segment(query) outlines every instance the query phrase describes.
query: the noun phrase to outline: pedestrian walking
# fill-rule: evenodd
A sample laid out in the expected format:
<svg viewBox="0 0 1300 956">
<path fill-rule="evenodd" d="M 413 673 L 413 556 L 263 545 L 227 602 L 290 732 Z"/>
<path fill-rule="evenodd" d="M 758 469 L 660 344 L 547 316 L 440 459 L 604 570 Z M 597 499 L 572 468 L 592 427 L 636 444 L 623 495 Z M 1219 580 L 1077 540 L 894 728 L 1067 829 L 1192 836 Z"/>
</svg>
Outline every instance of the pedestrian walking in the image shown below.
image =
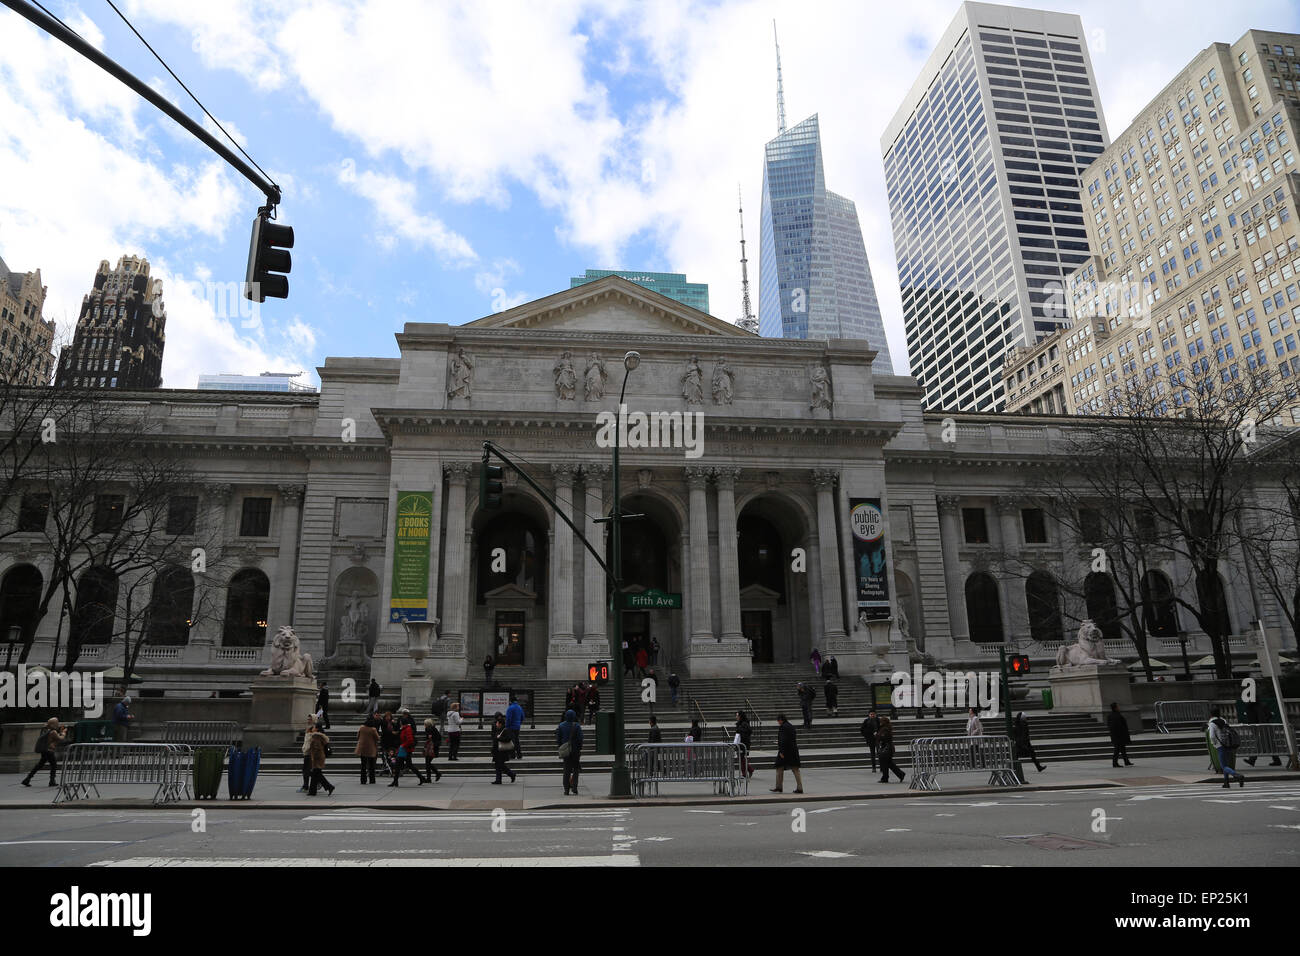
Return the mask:
<svg viewBox="0 0 1300 956">
<path fill-rule="evenodd" d="M 825 659 L 822 665 L 821 671 L 823 677 L 832 677 L 838 680 L 840 676 L 837 659 L 832 654 Z"/>
<path fill-rule="evenodd" d="M 308 791 L 308 796 L 316 796 L 319 787 L 323 787 L 331 797 L 335 789 L 329 782 L 324 774 L 326 760 L 330 753 L 330 738 L 323 733 L 323 729 L 318 725 L 315 730 L 308 735 L 307 740 L 311 765 L 310 785 Z"/>
<path fill-rule="evenodd" d="M 587 693 L 588 721 L 594 724 L 596 716 L 600 709 L 600 695 L 596 684 L 590 684 Z"/>
<path fill-rule="evenodd" d="M 635 658 L 638 676 L 643 677 L 647 676 L 649 665 L 649 655 L 646 649 L 644 647 L 637 649 Z"/>
<path fill-rule="evenodd" d="M 631 675 L 635 677 L 633 670 L 635 666 L 636 659 L 634 653 L 629 646 L 625 643 L 622 653 L 624 669 L 623 676 Z"/>
<path fill-rule="evenodd" d="M 354 753 L 360 759 L 360 784 L 375 784 L 375 772 L 380 740 L 378 730 L 370 718 L 358 729 L 357 742 Z"/>
<path fill-rule="evenodd" d="M 587 711 L 587 701 L 588 693 L 585 684 L 580 682 L 575 686 L 574 701 L 575 706 L 573 708 L 578 716 L 580 722 L 585 722 Z"/>
<path fill-rule="evenodd" d="M 365 713 L 369 715 L 373 714 L 378 708 L 380 698 L 382 694 L 382 687 L 373 676 L 369 682 L 368 691 L 368 699 Z"/>
<path fill-rule="evenodd" d="M 810 659 L 814 667 L 815 674 L 819 677 L 821 673 L 822 659 L 819 651 L 817 648 L 813 648 L 810 654 Z"/>
<path fill-rule="evenodd" d="M 494 716 L 494 725 L 492 733 L 492 758 L 496 776 L 493 784 L 501 784 L 503 773 L 508 774 L 512 784 L 516 779 L 516 773 L 507 767 L 507 761 L 511 758 L 515 746 L 511 731 L 506 727 L 504 714 L 498 713 Z"/>
<path fill-rule="evenodd" d="M 966 737 L 983 737 L 984 730 L 975 707 L 968 707 L 968 719 L 966 730 Z M 978 745 L 973 744 L 969 747 L 972 766 L 983 766 L 983 762 L 980 749 Z"/>
<path fill-rule="evenodd" d="M 672 706 L 678 706 L 680 685 L 680 680 L 676 674 L 671 672 L 667 682 L 670 691 Z"/>
<path fill-rule="evenodd" d="M 485 686 L 491 688 L 495 686 L 493 678 L 496 665 L 491 654 L 485 656 L 483 667 L 485 678 Z"/>
<path fill-rule="evenodd" d="M 877 716 L 876 712 L 873 708 L 860 726 L 860 732 L 864 738 L 870 753 L 872 770 L 874 773 L 877 769 L 877 737 L 880 725 L 880 720 Z"/>
<path fill-rule="evenodd" d="M 649 729 L 647 742 L 652 743 L 662 743 L 662 732 L 658 725 L 656 717 L 652 715 L 649 719 Z"/>
<path fill-rule="evenodd" d="M 433 718 L 427 718 L 424 723 L 424 730 L 425 736 L 423 744 L 423 752 L 425 764 L 425 783 L 430 779 L 440 780 L 442 774 L 432 763 L 438 757 L 441 744 L 442 736 Z"/>
<path fill-rule="evenodd" d="M 737 744 L 743 747 L 740 757 L 741 774 L 747 778 L 752 777 L 754 772 L 748 758 L 751 747 L 752 737 L 752 727 L 746 714 L 742 711 L 738 711 L 736 724 L 734 729 L 735 735 L 733 739 L 733 744 Z"/>
<path fill-rule="evenodd" d="M 877 750 L 880 760 L 880 765 L 882 774 L 881 783 L 890 783 L 890 772 L 897 774 L 900 784 L 905 778 L 905 774 L 898 766 L 894 759 L 895 749 L 894 745 L 892 723 L 889 718 L 881 716 L 880 721 L 880 726 L 877 732 Z"/>
<path fill-rule="evenodd" d="M 429 781 L 423 776 L 413 762 L 415 743 L 414 727 L 408 711 L 404 709 L 400 714 L 397 731 L 398 737 L 398 745 L 394 762 L 392 780 L 389 787 L 398 787 L 402 769 L 406 768 L 416 775 L 420 786 Z"/>
<path fill-rule="evenodd" d="M 580 759 L 584 738 L 582 728 L 578 722 L 576 712 L 571 709 L 565 711 L 564 720 L 556 727 L 555 736 L 558 757 L 563 761 L 563 783 L 565 795 L 578 794 L 578 782 L 580 770 Z"/>
<path fill-rule="evenodd" d="M 391 712 L 385 712 L 379 727 L 381 756 L 384 763 L 386 772 L 389 776 L 393 776 L 397 750 L 399 745 L 399 730 Z"/>
<path fill-rule="evenodd" d="M 519 758 L 523 757 L 520 740 L 522 727 L 525 717 L 524 709 L 518 702 L 515 695 L 511 693 L 509 697 L 509 705 L 505 713 L 506 725 L 512 732 L 515 745 L 514 757 Z"/>
<path fill-rule="evenodd" d="M 115 706 L 112 715 L 112 722 L 113 738 L 115 742 L 128 742 L 130 723 L 136 718 L 129 712 L 132 699 L 129 695 L 123 697 L 119 703 Z"/>
<path fill-rule="evenodd" d="M 1028 722 L 1023 712 L 1017 714 L 1013 726 L 1014 741 L 1017 759 L 1027 758 L 1032 761 L 1038 771 L 1042 772 L 1046 768 L 1039 762 L 1031 742 Z"/>
<path fill-rule="evenodd" d="M 1235 758 L 1240 742 L 1238 733 L 1221 718 L 1219 708 L 1214 708 L 1207 729 L 1211 746 L 1216 749 L 1220 766 L 1224 777 L 1223 788 L 1230 788 L 1230 781 L 1235 777 L 1240 788 L 1244 788 L 1246 777 L 1235 770 Z"/>
<path fill-rule="evenodd" d="M 796 784 L 795 793 L 804 793 L 800 768 L 800 759 L 795 728 L 787 721 L 785 713 L 777 715 L 778 729 L 777 752 L 774 766 L 776 770 L 775 785 L 769 792 L 783 792 L 783 781 L 785 769 L 790 769 L 793 773 Z"/>
<path fill-rule="evenodd" d="M 310 787 L 312 763 L 311 759 L 310 738 L 316 729 L 317 723 L 314 716 L 308 718 L 304 731 L 301 751 L 303 758 L 301 767 L 302 785 L 296 792 L 307 793 Z"/>
<path fill-rule="evenodd" d="M 320 683 L 316 701 L 318 717 L 323 729 L 330 729 L 330 724 L 328 711 L 329 701 L 329 695 L 327 685 L 323 682 Z"/>
<path fill-rule="evenodd" d="M 447 719 L 448 761 L 457 761 L 461 738 L 463 719 L 459 711 L 460 705 L 456 702 L 452 702 L 448 711 Z"/>
<path fill-rule="evenodd" d="M 838 717 L 838 686 L 834 677 L 828 673 L 826 676 L 826 681 L 824 689 L 826 700 L 826 706 L 828 714 L 832 717 Z"/>
<path fill-rule="evenodd" d="M 23 786 L 30 787 L 32 778 L 45 766 L 49 765 L 49 779 L 48 786 L 53 787 L 57 785 L 56 775 L 58 770 L 57 749 L 67 744 L 67 731 L 56 716 L 47 719 L 45 728 L 40 734 L 34 749 L 40 758 L 37 764 L 21 782 Z"/>
<path fill-rule="evenodd" d="M 1119 759 L 1122 755 L 1126 766 L 1133 766 L 1127 753 L 1127 747 L 1130 741 L 1130 734 L 1127 722 L 1120 712 L 1118 703 L 1112 703 L 1107 719 L 1107 726 L 1113 749 L 1112 759 L 1113 767 L 1120 767 Z"/>
<path fill-rule="evenodd" d="M 703 739 L 703 730 L 697 719 L 692 721 L 688 733 L 687 742 L 701 742 Z"/>
<path fill-rule="evenodd" d="M 803 727 L 809 730 L 812 726 L 812 706 L 816 696 L 815 688 L 803 682 L 796 682 L 796 689 L 803 717 Z"/>
<path fill-rule="evenodd" d="M 445 734 L 447 727 L 447 714 L 450 708 L 451 700 L 448 692 L 445 689 L 441 696 L 433 700 L 431 704 L 431 712 L 438 722 L 440 730 Z"/>
<path fill-rule="evenodd" d="M 1254 724 L 1265 723 L 1263 711 L 1259 701 L 1255 700 L 1246 704 L 1245 711 L 1245 723 Z M 1270 766 L 1281 766 L 1280 756 L 1274 754 L 1271 760 Z M 1243 758 L 1251 767 L 1255 766 L 1257 756 Z"/>
<path fill-rule="evenodd" d="M 650 644 L 650 663 L 654 666 L 658 666 L 658 658 L 660 650 L 660 645 L 656 638 L 652 638 Z"/>
</svg>

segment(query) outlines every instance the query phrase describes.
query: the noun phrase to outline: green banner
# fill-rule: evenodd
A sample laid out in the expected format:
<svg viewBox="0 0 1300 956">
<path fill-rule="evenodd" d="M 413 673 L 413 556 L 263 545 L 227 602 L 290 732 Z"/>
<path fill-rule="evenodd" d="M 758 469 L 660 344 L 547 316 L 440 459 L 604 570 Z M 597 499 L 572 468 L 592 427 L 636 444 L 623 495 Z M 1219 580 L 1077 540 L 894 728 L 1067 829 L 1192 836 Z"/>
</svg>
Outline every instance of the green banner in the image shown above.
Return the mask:
<svg viewBox="0 0 1300 956">
<path fill-rule="evenodd" d="M 392 592 L 390 606 L 390 622 L 425 621 L 429 619 L 428 583 L 429 575 L 433 492 L 399 492 L 397 499 Z"/>
</svg>

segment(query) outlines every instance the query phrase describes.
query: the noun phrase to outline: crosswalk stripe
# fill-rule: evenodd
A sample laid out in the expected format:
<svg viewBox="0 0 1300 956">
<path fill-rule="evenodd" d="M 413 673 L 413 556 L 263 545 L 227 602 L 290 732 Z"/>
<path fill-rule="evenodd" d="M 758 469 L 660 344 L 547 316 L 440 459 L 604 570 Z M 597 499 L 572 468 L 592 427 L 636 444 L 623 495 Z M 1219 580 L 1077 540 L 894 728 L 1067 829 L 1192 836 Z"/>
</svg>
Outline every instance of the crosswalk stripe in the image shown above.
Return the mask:
<svg viewBox="0 0 1300 956">
<path fill-rule="evenodd" d="M 90 865 L 99 867 L 217 867 L 222 868 L 245 867 L 455 867 L 575 867 L 601 866 L 640 867 L 639 857 L 634 854 L 614 854 L 606 856 L 439 858 L 433 857 L 391 857 L 371 859 L 305 858 L 242 858 L 136 857 L 120 860 L 100 861 Z"/>
</svg>

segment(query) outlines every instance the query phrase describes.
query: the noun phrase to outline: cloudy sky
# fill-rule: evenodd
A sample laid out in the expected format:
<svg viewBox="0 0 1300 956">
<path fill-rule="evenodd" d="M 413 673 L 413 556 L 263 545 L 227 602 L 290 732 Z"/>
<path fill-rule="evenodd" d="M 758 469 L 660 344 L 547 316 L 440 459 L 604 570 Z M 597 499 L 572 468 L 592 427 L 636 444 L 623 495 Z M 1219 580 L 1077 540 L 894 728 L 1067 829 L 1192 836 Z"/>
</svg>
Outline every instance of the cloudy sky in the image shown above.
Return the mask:
<svg viewBox="0 0 1300 956">
<path fill-rule="evenodd" d="M 141 99 L 6 8 L 0 14 L 0 254 L 14 270 L 41 269 L 49 290 L 45 317 L 71 325 L 100 260 L 144 254 L 165 281 L 169 316 L 163 385 L 193 388 L 199 373 L 304 370 L 312 384 L 326 355 L 397 355 L 393 334 L 407 321 L 463 322 L 560 290 L 587 267 L 677 271 L 709 284 L 712 313 L 733 321 L 740 312 L 736 188 L 743 192 L 750 238 L 757 237 L 763 146 L 776 132 L 772 19 L 779 24 L 789 123 L 820 113 L 827 187 L 856 200 L 895 362 L 902 372 L 906 354 L 879 142 L 880 134 L 957 9 L 953 0 L 878 2 L 641 2 L 386 0 L 126 0 L 118 5 L 193 91 L 285 190 L 280 219 L 296 228 L 290 299 L 268 301 L 256 317 L 233 308 L 223 290 L 243 279 L 250 223 L 262 198 L 254 187 Z M 1082 15 L 1109 128 L 1118 132 L 1196 52 L 1215 41 L 1232 42 L 1250 27 L 1300 32 L 1300 6 L 1292 0 L 1169 5 L 1091 0 L 1037 5 Z M 45 7 L 109 55 L 199 118 L 199 111 L 104 2 L 45 0 Z"/>
</svg>

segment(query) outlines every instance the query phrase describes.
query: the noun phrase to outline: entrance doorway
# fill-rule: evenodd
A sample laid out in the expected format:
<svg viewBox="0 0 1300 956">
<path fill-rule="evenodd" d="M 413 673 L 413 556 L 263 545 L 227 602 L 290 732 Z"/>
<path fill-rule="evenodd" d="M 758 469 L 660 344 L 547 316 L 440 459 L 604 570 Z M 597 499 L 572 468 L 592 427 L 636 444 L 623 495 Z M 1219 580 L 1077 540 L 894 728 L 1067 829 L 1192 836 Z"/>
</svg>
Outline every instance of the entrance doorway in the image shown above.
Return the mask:
<svg viewBox="0 0 1300 956">
<path fill-rule="evenodd" d="M 773 663 L 772 614 L 770 610 L 742 610 L 742 634 L 751 642 L 753 663 Z"/>
<path fill-rule="evenodd" d="M 496 611 L 496 635 L 494 659 L 496 664 L 501 666 L 524 665 L 525 635 L 525 611 Z"/>
<path fill-rule="evenodd" d="M 623 640 L 627 642 L 628 648 L 634 656 L 638 650 L 643 649 L 649 654 L 651 635 L 649 613 L 645 611 L 623 611 Z"/>
</svg>

